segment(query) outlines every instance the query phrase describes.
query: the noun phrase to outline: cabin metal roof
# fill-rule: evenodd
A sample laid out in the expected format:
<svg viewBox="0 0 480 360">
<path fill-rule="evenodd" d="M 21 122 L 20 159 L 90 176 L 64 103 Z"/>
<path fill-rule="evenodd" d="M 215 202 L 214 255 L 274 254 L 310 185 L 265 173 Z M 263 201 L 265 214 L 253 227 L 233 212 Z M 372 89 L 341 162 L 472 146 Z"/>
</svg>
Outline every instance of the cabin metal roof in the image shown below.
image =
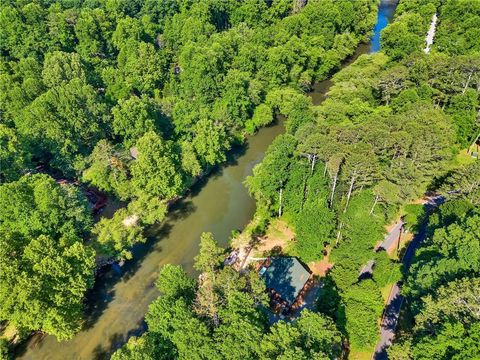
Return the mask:
<svg viewBox="0 0 480 360">
<path fill-rule="evenodd" d="M 271 263 L 262 276 L 265 280 L 267 289 L 274 289 L 282 298 L 284 300 L 291 304 L 295 301 L 299 293 L 304 287 L 310 276 L 310 272 L 294 257 L 276 257 L 271 259 Z"/>
</svg>

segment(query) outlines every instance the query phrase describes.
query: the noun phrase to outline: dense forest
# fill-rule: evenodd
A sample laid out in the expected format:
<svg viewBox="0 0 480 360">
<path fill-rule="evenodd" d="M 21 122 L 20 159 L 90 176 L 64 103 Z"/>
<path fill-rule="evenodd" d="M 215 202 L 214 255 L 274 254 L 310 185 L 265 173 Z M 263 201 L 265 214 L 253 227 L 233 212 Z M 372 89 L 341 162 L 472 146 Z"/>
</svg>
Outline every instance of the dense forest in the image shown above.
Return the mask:
<svg viewBox="0 0 480 360">
<path fill-rule="evenodd" d="M 437 213 L 431 216 L 428 230 L 430 235 L 418 252 L 415 260 L 407 276 L 403 291 L 406 296 L 407 306 L 397 342 L 389 351 L 389 355 L 392 360 L 425 359 L 477 359 L 480 353 L 480 236 L 479 189 L 480 169 L 478 161 L 471 170 L 476 176 L 476 200 L 472 203 L 471 198 L 462 196 L 441 205 Z"/>
<path fill-rule="evenodd" d="M 479 131 L 478 120 L 480 77 L 480 37 L 475 35 L 480 19 L 480 3 L 465 1 L 400 2 L 396 11 L 394 22 L 382 32 L 382 52 L 362 57 L 333 77 L 334 84 L 323 104 L 309 109 L 311 120 L 299 126 L 287 126 L 287 133 L 275 139 L 262 163 L 254 169 L 254 175 L 246 181 L 257 201 L 260 232 L 272 217 L 281 216 L 295 228 L 296 238 L 291 252 L 307 262 L 319 260 L 329 253 L 328 260 L 335 265 L 326 280 L 324 295 L 319 300 L 320 311 L 333 317 L 345 336 L 353 353 L 371 352 L 379 337 L 378 321 L 383 309 L 382 291 L 386 285 L 401 279 L 400 264 L 390 259 L 385 252 L 374 252 L 375 244 L 384 238 L 385 226 L 401 214 L 406 215 L 409 229 L 422 220 L 420 205 L 408 205 L 429 190 L 434 190 L 450 182 L 450 191 L 459 191 L 459 186 L 472 193 L 468 201 L 473 206 L 478 206 L 478 171 L 473 168 L 468 157 L 457 155 L 474 141 Z M 424 54 L 425 38 L 432 16 L 436 12 L 440 18 L 432 53 Z M 372 279 L 358 281 L 359 271 L 370 260 L 376 261 Z M 462 174 L 453 179 L 447 176 L 458 167 Z M 472 272 L 478 274 L 480 266 L 477 262 L 471 265 Z M 472 250 L 478 245 L 478 237 L 473 237 Z M 443 357 L 432 357 L 450 359 L 448 351 Z M 478 233 L 478 227 L 472 226 L 471 231 Z M 456 43 L 455 49 L 444 44 Z M 422 256 L 433 256 L 428 250 Z M 458 246 L 452 238 L 452 246 Z"/>
<path fill-rule="evenodd" d="M 336 358 L 349 352 L 352 358 L 370 356 L 379 337 L 378 323 L 384 304 L 382 289 L 405 276 L 404 294 L 407 304 L 397 344 L 390 351 L 391 359 L 472 358 L 478 357 L 478 287 L 480 234 L 477 209 L 480 204 L 479 163 L 462 154 L 478 134 L 480 43 L 473 24 L 480 22 L 480 7 L 472 2 L 441 1 L 399 3 L 394 21 L 382 34 L 382 53 L 363 56 L 333 77 L 334 84 L 322 106 L 305 106 L 300 116 L 289 110 L 299 103 L 309 103 L 306 97 L 290 96 L 275 108 L 277 114 L 285 114 L 287 133 L 275 139 L 264 159 L 246 183 L 257 201 L 256 227 L 251 232 L 262 233 L 273 218 L 282 217 L 295 229 L 296 237 L 290 253 L 307 262 L 321 259 L 326 253 L 334 266 L 323 282 L 317 313 L 305 312 L 294 322 L 269 325 L 261 321 L 263 305 L 254 277 L 241 277 L 222 266 L 217 256 L 223 253 L 208 234 L 203 236 L 197 266 L 203 274 L 188 293 L 163 288 L 172 268 L 164 268 L 158 284 L 164 296 L 151 305 L 147 318 L 149 331 L 117 352 L 113 358 L 162 358 L 156 351 L 162 346 L 174 358 L 278 358 L 287 359 Z M 408 274 L 402 271 L 401 264 L 383 252 L 374 252 L 374 245 L 384 237 L 385 225 L 403 214 L 409 231 L 415 232 L 419 225 L 428 221 L 428 236 Z M 428 190 L 436 190 L 447 197 L 447 202 L 430 217 L 414 202 Z M 440 17 L 432 53 L 424 54 L 425 36 L 434 12 Z M 359 269 L 373 258 L 375 265 L 372 278 L 359 281 Z M 177 268 L 177 278 L 168 283 L 183 284 L 188 282 Z M 249 299 L 233 304 L 233 292 Z M 323 325 L 321 330 L 308 323 L 306 318 Z M 255 310 L 236 307 L 251 303 Z M 196 323 L 195 330 L 187 329 L 184 324 Z M 224 352 L 225 343 L 230 344 L 228 353 Z"/>
<path fill-rule="evenodd" d="M 375 17 L 376 5 L 374 0 L 347 2 L 322 1 L 294 2 L 290 0 L 202 1 L 177 0 L 161 1 L 12 1 L 2 1 L 0 12 L 0 50 L 1 54 L 0 95 L 0 321 L 14 326 L 22 336 L 34 330 L 54 335 L 60 340 L 69 339 L 81 328 L 84 294 L 93 285 L 96 262 L 101 256 L 128 260 L 132 244 L 144 241 L 144 227 L 162 221 L 170 202 L 183 195 L 196 180 L 224 161 L 229 148 L 244 141 L 245 135 L 273 121 L 279 107 L 300 125 L 311 104 L 300 95 L 316 81 L 324 79 L 339 68 L 342 60 L 351 55 L 359 42 L 368 39 Z M 85 194 L 93 187 L 127 203 L 112 216 L 95 221 Z"/>
<path fill-rule="evenodd" d="M 185 194 L 194 183 L 226 160 L 228 151 L 258 129 L 284 115 L 287 132 L 276 139 L 246 184 L 257 203 L 255 234 L 262 234 L 273 219 L 280 216 L 296 231 L 291 253 L 307 263 L 327 257 L 334 266 L 325 279 L 316 311 L 304 311 L 296 321 L 269 323 L 265 286 L 254 271 L 243 275 L 222 264 L 225 252 L 208 233 L 204 234 L 194 268 L 203 275 L 193 281 L 178 265 L 163 266 L 156 284 L 162 295 L 152 303 L 146 317 L 148 331 L 116 352 L 112 359 L 330 359 L 371 352 L 380 336 L 378 323 L 384 304 L 382 289 L 404 276 L 406 303 L 397 343 L 390 350 L 391 359 L 468 358 L 478 356 L 480 335 L 478 308 L 480 259 L 480 166 L 465 151 L 479 134 L 480 52 L 480 2 L 464 0 L 400 1 L 393 22 L 382 33 L 382 52 L 363 56 L 333 76 L 327 99 L 318 107 L 305 94 L 314 84 L 333 75 L 361 42 L 368 41 L 375 19 L 378 1 L 290 0 L 145 0 L 37 1 L 9 0 L 0 4 L 0 323 L 15 327 L 23 338 L 34 330 L 53 335 L 59 340 L 70 339 L 81 329 L 85 294 L 93 285 L 99 258 L 130 259 L 133 244 L 145 241 L 145 228 L 163 220 L 170 204 Z M 384 252 L 372 251 L 385 234 L 385 225 L 404 214 L 411 232 L 419 222 L 428 221 L 428 236 L 408 273 Z M 93 187 L 126 204 L 110 217 L 93 216 L 86 193 Z M 428 190 L 443 193 L 449 200 L 427 219 L 420 206 L 411 205 Z M 434 13 L 439 17 L 432 52 L 424 53 L 425 37 Z M 372 259 L 376 261 L 372 279 L 358 280 L 359 269 Z M 0 338 L 0 354 L 7 357 L 5 340 Z"/>
</svg>

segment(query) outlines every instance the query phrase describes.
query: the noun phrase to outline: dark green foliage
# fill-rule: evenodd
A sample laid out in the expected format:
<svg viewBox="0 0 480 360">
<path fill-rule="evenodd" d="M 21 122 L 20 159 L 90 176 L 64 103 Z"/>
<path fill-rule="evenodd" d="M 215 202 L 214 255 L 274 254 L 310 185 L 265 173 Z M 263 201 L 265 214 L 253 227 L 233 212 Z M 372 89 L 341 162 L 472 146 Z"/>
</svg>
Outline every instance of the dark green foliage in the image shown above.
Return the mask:
<svg viewBox="0 0 480 360">
<path fill-rule="evenodd" d="M 408 204 L 404 206 L 404 210 L 405 214 L 403 219 L 405 223 L 405 228 L 410 231 L 415 232 L 425 219 L 426 215 L 425 207 L 421 204 Z"/>
<path fill-rule="evenodd" d="M 304 310 L 299 318 L 291 323 L 281 321 L 273 325 L 268 325 L 264 314 L 266 302 L 265 285 L 259 276 L 254 272 L 241 275 L 230 267 L 220 269 L 221 259 L 217 255 L 223 251 L 209 234 L 203 234 L 200 255 L 196 260 L 196 267 L 205 269 L 197 281 L 190 280 L 180 266 L 167 265 L 161 269 L 157 285 L 163 295 L 152 303 L 146 316 L 149 331 L 140 338 L 133 339 L 113 355 L 113 359 L 226 359 L 248 359 L 255 358 L 266 359 L 287 358 L 303 359 L 320 358 L 335 358 L 341 354 L 342 337 L 332 320 L 322 315 Z"/>
<path fill-rule="evenodd" d="M 0 358 L 3 360 L 7 360 L 11 359 L 9 347 L 9 343 L 7 339 L 1 338 L 0 339 Z"/>
<path fill-rule="evenodd" d="M 477 1 L 459 0 L 448 0 L 443 2 L 440 11 L 441 21 L 437 30 L 435 41 L 435 45 L 439 51 L 454 55 L 467 54 L 474 54 L 480 52 L 480 5 Z"/>
<path fill-rule="evenodd" d="M 448 215 L 441 219 L 447 221 L 440 228 L 436 229 L 432 236 L 424 243 L 424 247 L 417 251 L 416 261 L 412 265 L 410 272 L 409 279 L 405 287 L 405 293 L 414 298 L 418 298 L 433 291 L 441 285 L 460 277 L 465 277 L 478 275 L 480 270 L 480 235 L 479 231 L 480 215 L 477 211 L 471 211 L 455 222 L 448 224 L 453 219 Z M 463 207 L 461 203 L 459 207 Z"/>
<path fill-rule="evenodd" d="M 3 215 L 0 221 L 3 241 L 9 246 L 19 241 L 21 250 L 32 243 L 32 254 L 17 253 L 25 264 L 10 264 L 34 273 L 32 259 L 40 261 L 36 252 L 44 245 L 47 259 L 54 258 L 59 267 L 64 267 L 65 277 L 53 275 L 47 271 L 58 271 L 56 266 L 46 266 L 43 274 L 28 274 L 38 287 L 32 296 L 32 306 L 36 312 L 16 321 L 17 309 L 2 317 L 30 330 L 43 330 L 63 338 L 71 337 L 78 328 L 78 318 L 81 311 L 80 300 L 90 284 L 93 250 L 82 245 L 81 240 L 88 235 L 94 249 L 104 256 L 129 259 L 132 245 L 144 241 L 144 227 L 163 220 L 167 202 L 177 198 L 201 175 L 225 160 L 231 145 L 244 142 L 244 135 L 270 123 L 279 112 L 288 117 L 287 128 L 292 134 L 303 124 L 314 120 L 311 104 L 300 92 L 338 68 L 342 60 L 351 54 L 360 40 L 367 38 L 374 21 L 376 5 L 374 0 L 364 0 L 346 4 L 326 0 L 310 2 L 302 9 L 287 1 L 179 1 L 124 0 L 92 2 L 73 1 L 5 1 L 0 6 L 0 113 L 0 182 L 13 182 L 2 186 Z M 59 179 L 79 180 L 130 203 L 109 218 L 102 218 L 93 228 L 83 200 L 73 188 L 56 186 L 52 180 L 27 180 L 21 176 L 37 168 Z M 286 136 L 272 155 L 269 171 L 283 173 L 279 181 L 258 183 L 270 211 L 281 212 L 282 205 L 278 195 L 287 184 L 287 173 L 295 153 L 296 139 Z M 147 337 L 136 344 L 153 358 L 181 353 L 185 357 L 195 359 L 189 338 L 167 338 L 179 346 L 176 351 L 169 345 L 163 348 L 167 337 Z M 235 337 L 242 325 L 240 317 L 231 329 L 224 328 L 215 335 L 226 341 L 216 353 L 225 356 L 231 343 L 244 343 L 244 350 L 237 352 L 240 358 L 250 358 L 255 336 Z M 204 358 L 215 357 L 208 344 L 202 345 L 198 336 L 199 351 Z M 58 315 L 59 298 L 68 298 L 72 308 Z M 131 346 L 120 357 L 141 356 Z M 8 278 L 7 292 L 16 293 L 11 288 L 17 277 Z M 43 302 L 43 290 L 52 297 L 51 306 Z M 60 295 L 47 289 L 58 286 Z M 56 278 L 51 284 L 46 279 L 47 275 Z M 205 317 L 211 315 L 211 309 L 204 310 Z M 76 275 L 79 285 L 70 283 Z M 44 312 L 45 323 L 37 317 Z"/>
<path fill-rule="evenodd" d="M 350 287 L 342 296 L 345 306 L 346 326 L 346 330 L 350 345 L 352 349 L 365 349 L 372 348 L 376 343 L 378 339 L 378 329 L 377 322 L 382 312 L 383 306 L 383 301 L 379 290 L 376 284 L 371 280 L 366 280 Z"/>
<path fill-rule="evenodd" d="M 91 220 L 85 199 L 73 185 L 60 185 L 46 175 L 26 175 L 18 181 L 0 186 L 0 318 L 7 320 L 21 330 L 40 330 L 56 336 L 59 340 L 70 339 L 80 328 L 80 322 L 83 311 L 83 300 L 85 291 L 93 285 L 93 270 L 95 263 L 95 254 L 92 248 L 83 245 L 82 238 L 91 225 Z"/>
<path fill-rule="evenodd" d="M 459 200 L 448 202 L 442 205 L 437 213 L 432 216 L 434 232 L 428 237 L 423 246 L 417 253 L 402 291 L 406 297 L 407 310 L 413 317 L 413 323 L 406 329 L 390 353 L 392 359 L 456 359 L 477 358 L 480 353 L 479 345 L 480 331 L 478 320 L 478 300 L 480 285 L 479 279 L 480 271 L 480 214 L 466 201 Z"/>
<path fill-rule="evenodd" d="M 468 89 L 465 93 L 456 95 L 451 98 L 447 111 L 452 117 L 454 121 L 456 129 L 457 139 L 458 142 L 462 148 L 469 146 L 474 139 L 476 134 L 478 133 L 478 125 L 476 121 L 476 110 L 478 106 L 478 93 L 472 89 Z"/>
<path fill-rule="evenodd" d="M 395 21 L 383 31 L 381 35 L 382 41 L 382 49 L 395 60 L 399 60 L 404 58 L 413 53 L 421 51 L 425 45 L 425 37 L 429 27 L 433 15 L 436 11 L 437 1 L 433 0 L 415 0 L 400 4 L 395 11 Z"/>
<path fill-rule="evenodd" d="M 268 154 L 247 182 L 260 205 L 268 207 L 272 214 L 283 214 L 295 227 L 296 235 L 294 251 L 307 261 L 320 259 L 327 243 L 333 245 L 328 260 L 334 265 L 329 276 L 332 282 L 326 290 L 327 302 L 321 309 L 335 318 L 336 322 L 348 336 L 352 351 L 370 351 L 377 338 L 377 322 L 382 306 L 380 291 L 387 285 L 401 279 L 400 265 L 390 260 L 384 252 L 376 253 L 373 248 L 384 238 L 385 225 L 398 216 L 398 210 L 404 208 L 408 231 L 416 232 L 426 216 L 423 205 L 407 205 L 424 195 L 426 190 L 441 182 L 448 198 L 466 198 L 454 210 L 444 204 L 441 215 L 433 215 L 430 229 L 435 228 L 441 222 L 459 219 L 478 203 L 478 167 L 475 163 L 450 173 L 454 153 L 470 143 L 478 131 L 474 119 L 478 110 L 478 56 L 463 48 L 457 53 L 441 54 L 436 44 L 429 55 L 423 52 L 426 34 L 434 12 L 439 14 L 438 29 L 456 21 L 449 18 L 442 24 L 442 16 L 448 7 L 458 7 L 457 12 L 463 12 L 462 1 L 400 1 L 393 23 L 382 32 L 382 53 L 361 56 L 358 60 L 335 75 L 326 100 L 312 111 L 309 101 L 290 89 L 269 91 L 266 98 L 272 109 L 288 117 L 287 130 L 296 140 L 293 155 L 282 171 L 266 169 L 272 161 Z M 360 271 L 370 261 L 375 261 L 371 282 L 359 279 Z M 433 273 L 422 272 L 421 282 L 428 282 L 433 286 L 440 279 Z M 322 179 L 318 184 L 319 192 L 312 196 L 310 182 L 313 178 Z M 461 266 L 471 269 L 477 264 L 472 260 L 464 260 Z M 279 65 L 274 71 L 276 79 L 285 76 Z M 438 271 L 450 277 L 446 263 Z M 462 14 L 459 18 L 474 19 L 476 15 Z M 326 54 L 325 59 L 335 66 L 335 59 Z M 280 179 L 287 182 L 284 188 L 277 187 Z M 335 41 L 324 32 L 324 41 Z M 303 74 L 298 78 L 300 84 L 307 74 Z M 454 235 L 442 236 L 444 242 Z M 340 36 L 335 36 L 339 49 Z M 451 25 L 460 31 L 463 26 Z M 325 170 L 325 177 L 317 176 Z M 283 205 L 279 200 L 283 194 Z M 330 14 L 335 19 L 335 11 Z"/>
</svg>

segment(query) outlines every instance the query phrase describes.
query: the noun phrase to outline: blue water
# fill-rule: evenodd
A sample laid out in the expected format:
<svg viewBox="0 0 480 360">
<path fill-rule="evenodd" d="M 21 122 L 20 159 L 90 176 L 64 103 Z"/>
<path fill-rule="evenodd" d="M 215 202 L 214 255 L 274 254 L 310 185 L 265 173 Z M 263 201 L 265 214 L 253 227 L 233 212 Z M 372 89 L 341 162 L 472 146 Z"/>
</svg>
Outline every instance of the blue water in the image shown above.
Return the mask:
<svg viewBox="0 0 480 360">
<path fill-rule="evenodd" d="M 381 0 L 379 7 L 377 21 L 374 27 L 374 34 L 371 39 L 370 53 L 374 53 L 380 51 L 381 47 L 381 43 L 380 39 L 381 31 L 387 26 L 389 22 L 392 18 L 396 7 L 398 3 L 398 0 Z"/>
</svg>

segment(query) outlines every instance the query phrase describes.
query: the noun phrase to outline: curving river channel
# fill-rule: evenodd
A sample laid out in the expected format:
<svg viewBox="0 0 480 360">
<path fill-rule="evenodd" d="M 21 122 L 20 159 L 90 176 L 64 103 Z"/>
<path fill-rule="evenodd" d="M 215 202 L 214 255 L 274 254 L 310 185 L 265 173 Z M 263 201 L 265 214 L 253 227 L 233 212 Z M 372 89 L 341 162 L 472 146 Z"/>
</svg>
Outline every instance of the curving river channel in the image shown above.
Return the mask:
<svg viewBox="0 0 480 360">
<path fill-rule="evenodd" d="M 175 204 L 167 219 L 162 225 L 150 230 L 149 241 L 133 248 L 134 258 L 121 267 L 114 265 L 97 279 L 93 290 L 88 294 L 86 328 L 69 341 L 60 343 L 52 336 L 35 336 L 17 353 L 18 358 L 28 360 L 76 360 L 107 359 L 114 350 L 126 342 L 130 336 L 141 334 L 145 329 L 143 317 L 152 301 L 159 295 L 154 285 L 160 265 L 169 263 L 182 265 L 188 272 L 193 273 L 192 265 L 194 256 L 197 254 L 200 235 L 205 231 L 211 231 L 220 243 L 225 246 L 232 230 L 243 228 L 253 216 L 255 209 L 255 202 L 249 195 L 243 183 L 244 179 L 251 174 L 253 166 L 261 161 L 266 150 L 275 137 L 284 132 L 283 122 L 279 119 L 275 124 L 260 130 L 256 135 L 249 138 L 245 146 L 234 151 L 225 165 L 193 188 L 189 196 Z M 347 66 L 361 54 L 378 51 L 379 33 L 387 24 L 392 15 L 396 4 L 396 0 L 382 0 L 379 9 L 379 20 L 384 26 L 376 26 L 371 44 L 361 44 L 353 56 L 343 66 Z M 315 105 L 321 104 L 332 83 L 329 79 L 315 84 L 312 92 L 308 94 Z"/>
</svg>

